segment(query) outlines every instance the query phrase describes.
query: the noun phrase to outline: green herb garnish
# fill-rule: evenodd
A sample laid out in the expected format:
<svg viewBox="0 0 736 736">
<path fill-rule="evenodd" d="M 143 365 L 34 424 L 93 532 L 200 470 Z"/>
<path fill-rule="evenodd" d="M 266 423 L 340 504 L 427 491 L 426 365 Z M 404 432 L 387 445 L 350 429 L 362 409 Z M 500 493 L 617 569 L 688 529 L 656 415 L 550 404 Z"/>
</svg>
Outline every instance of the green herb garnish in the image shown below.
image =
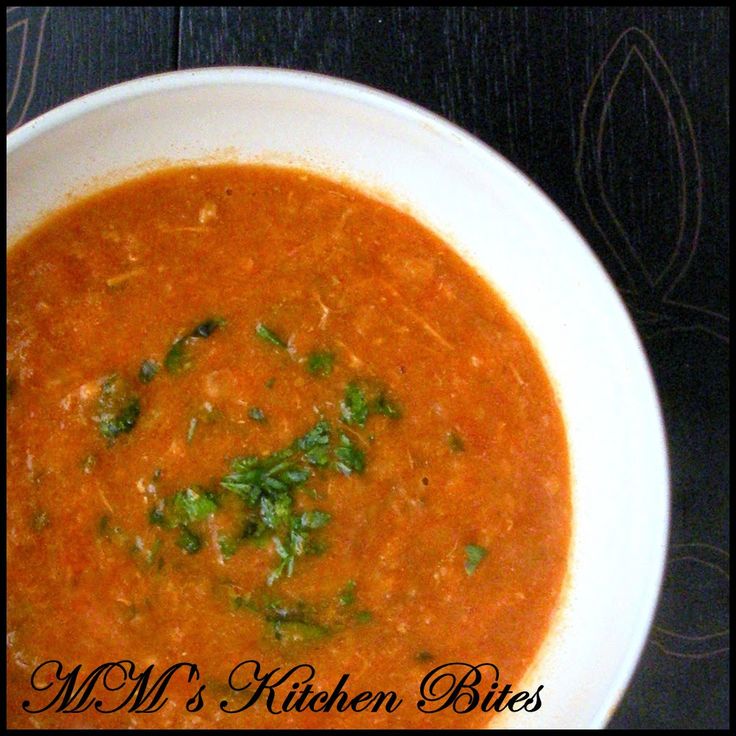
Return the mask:
<svg viewBox="0 0 736 736">
<path fill-rule="evenodd" d="M 137 376 L 142 383 L 146 384 L 152 381 L 159 371 L 160 367 L 158 363 L 150 358 L 142 362 Z"/>
<path fill-rule="evenodd" d="M 196 537 L 201 548 L 201 540 L 188 526 L 194 523 L 200 522 L 216 512 L 219 506 L 219 501 L 216 494 L 199 486 L 194 485 L 178 491 L 168 498 L 159 500 L 156 505 L 149 513 L 149 521 L 152 525 L 167 529 L 180 529 L 179 545 L 186 549 L 194 545 L 191 537 Z"/>
<path fill-rule="evenodd" d="M 349 580 L 338 595 L 339 605 L 346 606 L 352 605 L 356 599 L 356 589 L 357 585 L 354 580 Z"/>
<path fill-rule="evenodd" d="M 200 537 L 185 526 L 180 528 L 180 534 L 176 544 L 189 554 L 193 554 L 199 551 L 203 545 Z"/>
<path fill-rule="evenodd" d="M 187 349 L 198 342 L 197 341 L 211 337 L 219 328 L 225 324 L 225 320 L 219 317 L 212 317 L 199 324 L 191 331 L 174 342 L 164 358 L 164 366 L 169 373 L 177 374 L 189 369 L 193 366 L 193 361 Z"/>
<path fill-rule="evenodd" d="M 216 495 L 212 492 L 205 490 L 198 486 L 190 486 L 175 493 L 170 501 L 174 523 L 181 525 L 202 520 L 216 511 L 218 507 Z"/>
<path fill-rule="evenodd" d="M 112 442 L 121 434 L 131 432 L 137 422 L 140 412 L 140 402 L 138 397 L 132 393 L 126 381 L 114 373 L 104 381 L 98 403 L 98 414 L 99 430 L 103 437 Z"/>
<path fill-rule="evenodd" d="M 352 441 L 348 435 L 340 432 L 340 445 L 335 449 L 336 463 L 336 468 L 344 475 L 348 476 L 355 472 L 361 474 L 365 468 L 365 458 L 364 454 Z"/>
<path fill-rule="evenodd" d="M 266 418 L 264 413 L 260 408 L 256 407 L 251 407 L 248 411 L 248 415 L 254 422 L 262 423 L 266 421 Z"/>
<path fill-rule="evenodd" d="M 183 371 L 191 367 L 191 361 L 187 356 L 186 350 L 187 338 L 179 338 L 173 344 L 167 353 L 164 359 L 164 365 L 167 371 L 175 374 Z"/>
<path fill-rule="evenodd" d="M 276 640 L 285 645 L 290 645 L 322 639 L 329 634 L 329 630 L 321 625 L 307 623 L 286 621 L 285 622 L 277 621 L 272 624 L 273 634 Z"/>
<path fill-rule="evenodd" d="M 392 419 L 399 419 L 402 415 L 402 410 L 397 402 L 389 398 L 382 392 L 375 400 L 370 403 L 369 408 L 370 412 L 375 414 L 384 415 Z"/>
<path fill-rule="evenodd" d="M 487 556 L 487 550 L 479 545 L 470 544 L 465 547 L 466 560 L 465 563 L 465 568 L 466 572 L 469 576 L 473 574 L 481 561 Z"/>
<path fill-rule="evenodd" d="M 331 374 L 333 369 L 335 358 L 335 353 L 315 351 L 309 354 L 306 364 L 308 372 L 315 376 L 325 377 Z"/>
<path fill-rule="evenodd" d="M 464 452 L 465 446 L 464 442 L 458 434 L 452 431 L 448 435 L 448 444 L 451 450 L 456 453 Z"/>
<path fill-rule="evenodd" d="M 50 522 L 50 518 L 48 514 L 45 510 L 39 510 L 34 513 L 32 520 L 32 527 L 35 532 L 39 532 L 49 526 Z"/>
<path fill-rule="evenodd" d="M 322 420 L 316 424 L 314 428 L 297 440 L 296 444 L 299 449 L 303 451 L 303 458 L 310 464 L 319 467 L 325 467 L 329 462 L 329 452 L 328 448 L 331 430 L 329 422 Z"/>
<path fill-rule="evenodd" d="M 312 473 L 308 465 L 320 465 L 325 443 L 329 441 L 329 424 L 320 421 L 314 428 L 282 450 L 263 457 L 251 456 L 236 458 L 231 465 L 231 473 L 221 480 L 221 485 L 235 494 L 257 515 L 256 524 L 260 524 L 262 530 L 270 529 L 277 533 L 273 538 L 274 547 L 280 561 L 267 580 L 269 585 L 283 575 L 291 576 L 296 559 L 308 551 L 308 540 L 311 532 L 324 526 L 329 520 L 329 515 L 319 510 L 305 511 L 299 514 L 294 509 L 294 491 L 303 486 Z"/>
<path fill-rule="evenodd" d="M 258 322 L 255 329 L 256 334 L 265 341 L 281 348 L 287 348 L 287 343 L 274 332 L 261 322 Z"/>
<path fill-rule="evenodd" d="M 364 427 L 368 414 L 368 404 L 365 395 L 362 390 L 354 381 L 347 385 L 344 398 L 341 404 L 341 417 L 345 423 Z"/>
<path fill-rule="evenodd" d="M 238 546 L 237 540 L 227 535 L 221 533 L 218 536 L 218 545 L 223 558 L 228 559 L 236 553 Z"/>
</svg>

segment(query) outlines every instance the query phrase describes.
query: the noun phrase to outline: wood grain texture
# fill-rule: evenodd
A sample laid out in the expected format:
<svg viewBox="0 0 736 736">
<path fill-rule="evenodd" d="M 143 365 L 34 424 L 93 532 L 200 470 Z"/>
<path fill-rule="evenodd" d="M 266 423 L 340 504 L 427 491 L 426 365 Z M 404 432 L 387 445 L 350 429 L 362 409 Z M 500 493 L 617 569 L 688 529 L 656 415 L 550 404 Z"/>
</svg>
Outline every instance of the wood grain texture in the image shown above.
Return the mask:
<svg viewBox="0 0 736 736">
<path fill-rule="evenodd" d="M 672 521 L 670 559 L 655 624 L 635 677 L 612 720 L 611 727 L 724 727 L 728 726 L 729 498 L 728 324 L 729 182 L 729 10 L 722 8 L 574 8 L 169 7 L 163 8 L 51 8 L 46 20 L 33 95 L 25 99 L 33 75 L 17 73 L 22 34 L 11 22 L 27 16 L 30 38 L 40 27 L 42 9 L 20 8 L 8 12 L 8 127 L 85 92 L 148 73 L 214 65 L 255 65 L 303 69 L 347 78 L 402 96 L 452 120 L 504 154 L 552 198 L 587 239 L 627 301 L 645 345 L 659 389 L 668 432 L 672 480 Z"/>
</svg>

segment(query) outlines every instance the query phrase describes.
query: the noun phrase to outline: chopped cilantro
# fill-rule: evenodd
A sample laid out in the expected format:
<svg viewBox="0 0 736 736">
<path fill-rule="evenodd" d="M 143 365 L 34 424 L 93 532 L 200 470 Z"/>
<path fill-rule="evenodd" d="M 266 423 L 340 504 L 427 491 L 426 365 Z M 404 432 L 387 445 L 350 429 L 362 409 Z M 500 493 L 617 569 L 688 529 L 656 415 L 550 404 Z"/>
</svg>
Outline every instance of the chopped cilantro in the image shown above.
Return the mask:
<svg viewBox="0 0 736 736">
<path fill-rule="evenodd" d="M 329 446 L 331 428 L 329 422 L 322 420 L 316 424 L 314 428 L 297 440 L 297 447 L 304 452 L 303 456 L 305 461 L 312 465 L 320 467 L 325 467 L 329 461 L 328 444 Z"/>
<path fill-rule="evenodd" d="M 293 621 L 276 621 L 272 623 L 273 634 L 276 640 L 283 644 L 290 645 L 322 639 L 329 634 L 329 630 L 325 627 L 315 624 Z"/>
<path fill-rule="evenodd" d="M 259 520 L 253 519 L 249 519 L 245 524 L 242 531 L 241 536 L 244 539 L 256 539 L 262 536 L 265 530 L 265 525 Z"/>
<path fill-rule="evenodd" d="M 349 580 L 338 595 L 339 603 L 343 606 L 348 606 L 353 604 L 356 599 L 356 589 L 357 585 L 354 580 Z"/>
<path fill-rule="evenodd" d="M 452 431 L 448 435 L 448 444 L 450 448 L 453 452 L 458 453 L 463 452 L 465 448 L 465 445 L 463 440 L 458 434 Z"/>
<path fill-rule="evenodd" d="M 328 513 L 318 510 L 304 511 L 300 518 L 300 522 L 302 529 L 310 529 L 310 530 L 322 528 L 330 521 L 331 517 Z"/>
<path fill-rule="evenodd" d="M 465 563 L 465 568 L 466 572 L 469 576 L 473 574 L 481 561 L 487 556 L 487 550 L 479 545 L 470 544 L 465 547 L 466 560 Z"/>
<path fill-rule="evenodd" d="M 193 363 L 192 359 L 188 352 L 187 348 L 194 344 L 199 340 L 208 338 L 216 331 L 225 324 L 225 320 L 219 317 L 212 317 L 199 324 L 192 330 L 174 342 L 164 358 L 164 366 L 169 373 L 177 374 L 182 372 L 191 368 Z"/>
<path fill-rule="evenodd" d="M 214 493 L 204 490 L 197 486 L 190 486 L 175 493 L 171 500 L 174 516 L 178 524 L 182 525 L 190 522 L 201 521 L 216 511 L 218 507 L 217 499 Z"/>
<path fill-rule="evenodd" d="M 291 577 L 296 558 L 305 554 L 310 530 L 319 529 L 330 521 L 329 514 L 319 511 L 304 512 L 301 516 L 290 516 L 288 523 L 288 534 L 281 539 L 277 537 L 273 537 L 274 547 L 281 561 L 268 577 L 267 582 L 270 585 L 285 573 L 287 577 Z"/>
<path fill-rule="evenodd" d="M 131 432 L 137 422 L 140 412 L 140 402 L 138 397 L 132 393 L 126 381 L 114 373 L 104 381 L 98 403 L 98 410 L 99 432 L 112 443 L 121 434 Z"/>
<path fill-rule="evenodd" d="M 218 536 L 218 545 L 223 558 L 228 559 L 236 553 L 238 546 L 237 540 L 230 536 L 220 533 Z"/>
<path fill-rule="evenodd" d="M 363 624 L 368 623 L 373 620 L 373 615 L 370 611 L 366 610 L 362 610 L 355 613 L 354 617 L 357 622 Z"/>
<path fill-rule="evenodd" d="M 382 392 L 370 405 L 370 412 L 376 414 L 384 415 L 392 419 L 397 419 L 401 418 L 402 414 L 401 408 L 397 402 L 389 398 Z"/>
<path fill-rule="evenodd" d="M 266 421 L 266 418 L 264 413 L 260 408 L 256 407 L 251 407 L 248 411 L 248 415 L 254 422 L 262 423 Z"/>
<path fill-rule="evenodd" d="M 146 384 L 152 381 L 159 371 L 160 367 L 158 363 L 150 358 L 142 362 L 137 376 L 142 383 Z"/>
<path fill-rule="evenodd" d="M 50 523 L 50 519 L 48 513 L 44 510 L 39 510 L 34 513 L 32 520 L 32 526 L 34 531 L 39 532 L 48 527 Z"/>
<path fill-rule="evenodd" d="M 255 329 L 256 334 L 263 340 L 281 348 L 287 348 L 287 343 L 265 325 L 260 322 L 258 322 Z"/>
<path fill-rule="evenodd" d="M 169 498 L 159 500 L 156 505 L 149 513 L 149 524 L 167 529 L 183 529 L 189 524 L 202 521 L 215 512 L 219 506 L 217 497 L 212 491 L 206 490 L 198 486 L 191 486 L 178 491 Z M 186 538 L 186 532 L 181 536 Z M 191 534 L 191 530 L 186 530 Z"/>
<path fill-rule="evenodd" d="M 149 523 L 155 526 L 165 527 L 166 519 L 164 511 L 164 502 L 162 499 L 149 513 Z"/>
<path fill-rule="evenodd" d="M 299 515 L 294 512 L 294 491 L 304 485 L 311 475 L 310 468 L 302 462 L 318 466 L 322 464 L 322 456 L 327 450 L 326 445 L 329 441 L 329 423 L 319 422 L 311 430 L 284 449 L 263 457 L 249 456 L 234 459 L 231 464 L 231 472 L 221 481 L 221 485 L 235 494 L 259 516 L 252 528 L 253 536 L 260 535 L 266 528 L 275 531 L 279 535 L 273 537 L 274 548 L 280 561 L 267 580 L 269 585 L 283 575 L 291 576 L 296 559 L 307 552 L 309 533 L 325 525 L 329 520 L 329 515 L 321 511 L 306 511 Z"/>
<path fill-rule="evenodd" d="M 193 329 L 189 336 L 192 338 L 208 338 L 221 326 L 225 324 L 225 320 L 218 317 L 213 317 L 206 320 Z"/>
<path fill-rule="evenodd" d="M 260 515 L 261 519 L 267 528 L 274 530 L 289 522 L 291 515 L 293 500 L 291 494 L 285 490 L 269 495 L 262 495 L 260 501 Z"/>
<path fill-rule="evenodd" d="M 328 352 L 313 351 L 308 357 L 306 363 L 308 372 L 313 375 L 321 377 L 325 377 L 331 374 L 333 369 L 335 358 L 334 353 Z"/>
<path fill-rule="evenodd" d="M 355 472 L 361 474 L 365 468 L 365 457 L 363 452 L 355 446 L 348 435 L 340 432 L 340 445 L 335 449 L 336 463 L 336 468 L 344 475 L 348 476 Z"/>
<path fill-rule="evenodd" d="M 346 387 L 344 399 L 341 403 L 341 418 L 348 424 L 356 425 L 364 427 L 368 414 L 368 404 L 365 396 L 362 390 L 355 382 L 351 382 Z"/>
<path fill-rule="evenodd" d="M 187 357 L 186 348 L 187 338 L 179 338 L 174 342 L 164 358 L 164 365 L 167 371 L 175 374 L 183 371 L 191 367 L 191 360 Z"/>
<path fill-rule="evenodd" d="M 303 484 L 309 478 L 310 471 L 294 460 L 292 447 L 264 457 L 248 456 L 237 458 L 231 462 L 231 473 L 223 478 L 221 485 L 234 493 L 251 506 L 258 504 L 262 495 L 270 495 L 280 492 L 289 491 Z"/>
<path fill-rule="evenodd" d="M 199 551 L 202 546 L 201 538 L 190 530 L 185 526 L 181 526 L 179 538 L 177 541 L 177 545 L 189 554 L 193 554 Z"/>
</svg>

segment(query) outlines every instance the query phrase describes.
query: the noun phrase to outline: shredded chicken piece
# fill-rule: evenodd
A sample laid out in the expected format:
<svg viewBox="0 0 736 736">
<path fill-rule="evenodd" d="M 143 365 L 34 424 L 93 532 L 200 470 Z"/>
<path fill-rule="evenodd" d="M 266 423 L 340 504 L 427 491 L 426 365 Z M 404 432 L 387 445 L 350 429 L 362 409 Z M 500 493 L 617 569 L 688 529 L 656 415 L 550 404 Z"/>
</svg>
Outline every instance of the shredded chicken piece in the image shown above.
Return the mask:
<svg viewBox="0 0 736 736">
<path fill-rule="evenodd" d="M 207 226 L 181 226 L 173 227 L 165 225 L 159 225 L 159 230 L 164 233 L 190 232 L 199 233 L 209 232 L 210 228 Z"/>
<path fill-rule="evenodd" d="M 213 220 L 217 219 L 217 205 L 213 202 L 206 202 L 199 211 L 198 220 L 202 226 Z"/>
<path fill-rule="evenodd" d="M 326 322 L 331 311 L 322 301 L 318 292 L 316 291 L 314 295 L 321 308 L 323 313 L 318 325 L 319 329 L 324 330 L 326 326 Z"/>
<path fill-rule="evenodd" d="M 141 268 L 137 268 L 130 271 L 116 275 L 106 280 L 107 287 L 114 287 L 119 285 L 134 277 L 144 274 L 146 269 Z"/>
<path fill-rule="evenodd" d="M 347 345 L 341 341 L 335 339 L 335 343 L 341 347 L 342 347 L 349 357 L 352 365 L 355 367 L 360 368 L 366 363 L 361 359 L 353 352 L 349 349 Z"/>
<path fill-rule="evenodd" d="M 406 306 L 400 293 L 391 285 L 381 279 L 381 283 L 399 302 L 400 308 L 422 326 L 426 332 L 448 349 L 453 350 L 453 345 L 448 341 L 429 324 L 423 317 L 413 310 Z"/>
</svg>

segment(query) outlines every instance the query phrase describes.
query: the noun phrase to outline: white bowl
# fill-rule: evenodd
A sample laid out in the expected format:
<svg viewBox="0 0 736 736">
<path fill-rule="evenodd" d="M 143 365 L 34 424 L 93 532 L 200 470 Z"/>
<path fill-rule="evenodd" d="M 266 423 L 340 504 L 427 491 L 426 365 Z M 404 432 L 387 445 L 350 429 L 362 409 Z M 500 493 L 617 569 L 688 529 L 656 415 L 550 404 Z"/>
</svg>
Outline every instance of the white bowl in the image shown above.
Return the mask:
<svg viewBox="0 0 736 736">
<path fill-rule="evenodd" d="M 115 86 L 63 105 L 14 131 L 7 139 L 8 219 L 9 242 L 66 198 L 127 177 L 158 164 L 222 158 L 296 165 L 348 180 L 403 207 L 447 240 L 483 273 L 505 299 L 535 341 L 559 394 L 568 434 L 572 468 L 573 532 L 568 576 L 559 612 L 540 654 L 524 680 L 531 688 L 543 683 L 543 707 L 536 712 L 499 716 L 493 726 L 559 728 L 604 726 L 624 690 L 644 644 L 656 604 L 666 553 L 669 505 L 666 448 L 662 420 L 649 367 L 634 328 L 609 278 L 575 229 L 541 191 L 497 153 L 452 124 L 404 100 L 358 85 L 308 73 L 252 68 L 214 68 L 154 76 Z"/>
</svg>

